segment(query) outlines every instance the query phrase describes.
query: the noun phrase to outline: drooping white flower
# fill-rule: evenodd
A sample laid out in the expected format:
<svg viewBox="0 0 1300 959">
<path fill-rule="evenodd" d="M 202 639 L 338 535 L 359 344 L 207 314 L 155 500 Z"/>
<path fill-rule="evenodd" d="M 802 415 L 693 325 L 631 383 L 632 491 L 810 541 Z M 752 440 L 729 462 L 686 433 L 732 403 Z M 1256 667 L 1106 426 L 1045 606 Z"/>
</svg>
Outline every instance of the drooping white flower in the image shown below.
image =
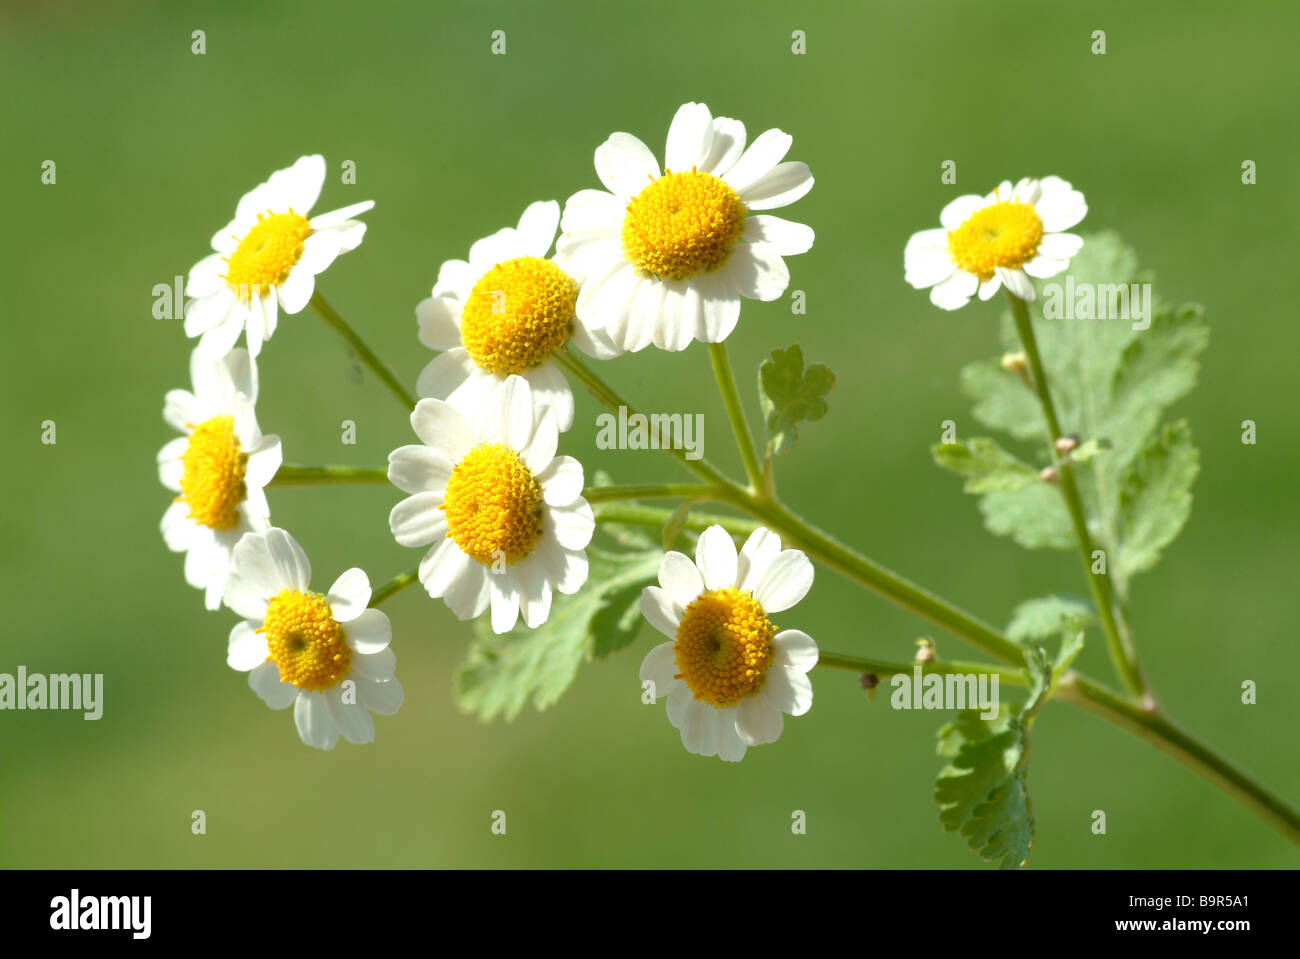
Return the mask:
<svg viewBox="0 0 1300 959">
<path fill-rule="evenodd" d="M 634 351 L 653 345 L 678 352 L 695 340 L 713 343 L 724 341 L 738 323 L 741 297 L 770 301 L 782 295 L 790 280 L 784 257 L 810 250 L 815 234 L 808 226 L 757 212 L 792 205 L 812 188 L 814 180 L 806 163 L 784 161 L 793 137 L 777 129 L 766 130 L 746 150 L 746 130 L 739 120 L 713 116 L 705 104 L 686 103 L 677 112 L 668 131 L 663 171 L 649 147 L 631 133 L 615 133 L 595 151 L 596 171 L 607 191 L 583 189 L 566 203 L 558 246 L 560 262 L 582 282 L 576 312 L 589 329 L 604 329 L 617 348 Z"/>
<path fill-rule="evenodd" d="M 185 310 L 185 333 L 191 337 L 202 336 L 198 347 L 208 358 L 219 359 L 235 345 L 242 330 L 247 330 L 247 346 L 254 359 L 276 329 L 279 307 L 289 314 L 300 313 L 314 294 L 315 276 L 327 269 L 337 256 L 361 245 L 367 225 L 351 218 L 374 207 L 370 200 L 307 218 L 321 191 L 326 173 L 325 160 L 319 155 L 301 157 L 292 167 L 282 169 L 240 199 L 234 219 L 211 238 L 214 252 L 191 268 L 184 288 L 191 299 Z"/>
<path fill-rule="evenodd" d="M 1064 271 L 1083 245 L 1081 237 L 1065 232 L 1085 218 L 1087 207 L 1084 195 L 1059 177 L 1051 176 L 1039 180 L 1027 178 L 1013 186 L 1006 180 L 987 196 L 965 195 L 950 202 L 940 214 L 942 228 L 913 233 L 904 251 L 905 280 L 917 289 L 931 288 L 931 302 L 944 309 L 953 310 L 965 305 L 977 291 L 981 300 L 988 300 L 1004 286 L 1022 300 L 1032 301 L 1036 296 L 1030 277 L 1047 278 Z"/>
<path fill-rule="evenodd" d="M 575 402 L 568 381 L 549 358 L 570 343 L 595 358 L 610 358 L 618 353 L 601 330 L 590 330 L 575 314 L 579 283 L 564 271 L 559 258 L 547 259 L 561 216 L 558 202 L 535 202 L 525 210 L 516 227 L 507 227 L 471 245 L 468 261 L 452 260 L 442 263 L 431 297 L 417 304 L 419 338 L 424 345 L 443 352 L 428 363 L 417 380 L 418 395 L 448 401 L 471 410 L 511 375 L 520 375 L 528 381 L 536 401 L 553 408 L 561 433 L 572 426 Z"/>
<path fill-rule="evenodd" d="M 655 698 L 665 698 L 668 720 L 679 729 L 684 747 L 692 753 L 739 762 L 748 747 L 776 741 L 783 729 L 783 714 L 801 716 L 812 707 L 813 691 L 807 673 L 818 661 L 818 647 L 808 634 L 794 629 L 778 630 L 768 617 L 792 608 L 808 593 L 813 581 L 813 566 L 801 551 L 781 548 L 779 536 L 764 528 L 754 531 L 739 552 L 722 526 L 711 526 L 698 539 L 695 562 L 680 552 L 668 552 L 660 566 L 659 583 L 644 590 L 639 606 L 648 621 L 671 640 L 652 648 L 641 665 L 640 680 L 652 683 Z"/>
<path fill-rule="evenodd" d="M 264 490 L 281 465 L 282 453 L 278 436 L 261 434 L 254 410 L 258 390 L 256 367 L 245 350 L 238 348 L 215 362 L 205 359 L 196 349 L 190 359 L 192 390 L 171 390 L 166 396 L 163 414 L 167 423 L 185 435 L 166 443 L 157 456 L 161 484 L 179 494 L 163 515 L 161 529 L 169 550 L 185 553 L 184 573 L 188 584 L 205 591 L 205 606 L 212 610 L 219 608 L 234 546 L 244 534 L 269 528 L 269 509 Z"/>
<path fill-rule="evenodd" d="M 431 597 L 442 598 L 460 620 L 475 618 L 491 606 L 491 625 L 497 634 L 510 630 L 521 616 L 529 629 L 541 625 L 549 616 L 553 590 L 573 594 L 586 580 L 588 568 L 585 550 L 595 527 L 593 511 L 582 495 L 584 478 L 581 464 L 570 456 L 555 456 L 559 434 L 552 409 L 535 404 L 527 381 L 513 374 L 471 413 L 446 402 L 427 398 L 420 400 L 410 418 L 422 445 L 400 447 L 389 455 L 389 481 L 409 495 L 392 509 L 389 526 L 399 544 L 411 547 L 431 546 L 419 566 L 419 577 Z"/>
<path fill-rule="evenodd" d="M 353 743 L 369 743 L 375 738 L 371 713 L 394 714 L 403 702 L 404 690 L 394 675 L 395 657 L 389 646 L 392 626 L 382 610 L 367 608 L 372 595 L 368 577 L 359 567 L 344 572 L 324 595 L 310 592 L 311 568 L 307 557 L 290 533 L 273 527 L 265 532 L 246 535 L 237 546 L 224 598 L 227 605 L 244 619 L 230 633 L 227 662 L 232 668 L 249 673 L 249 685 L 272 709 L 284 709 L 293 704 L 296 727 L 304 744 L 330 750 L 341 736 Z"/>
</svg>

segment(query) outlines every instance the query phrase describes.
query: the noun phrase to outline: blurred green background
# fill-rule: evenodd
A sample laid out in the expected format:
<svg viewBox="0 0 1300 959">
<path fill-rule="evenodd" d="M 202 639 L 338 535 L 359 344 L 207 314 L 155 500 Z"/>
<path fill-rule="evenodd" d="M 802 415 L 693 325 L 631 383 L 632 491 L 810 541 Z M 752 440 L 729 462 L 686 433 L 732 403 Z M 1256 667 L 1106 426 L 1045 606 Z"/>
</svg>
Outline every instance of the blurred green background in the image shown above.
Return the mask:
<svg viewBox="0 0 1300 959">
<path fill-rule="evenodd" d="M 430 355 L 417 341 L 413 311 L 444 260 L 517 217 L 527 203 L 597 186 L 592 151 L 613 130 L 636 132 L 658 153 L 677 105 L 699 99 L 757 132 L 779 125 L 818 178 L 812 194 L 783 214 L 817 229 L 815 249 L 791 260 L 792 288 L 807 291 L 808 316 L 792 318 L 788 301 L 746 304 L 730 349 L 754 419 L 753 372 L 766 351 L 795 342 L 840 373 L 829 414 L 780 465 L 783 491 L 795 507 L 877 559 L 998 625 L 1024 597 L 1085 591 L 1074 555 L 1026 552 L 983 531 L 975 503 L 929 461 L 943 419 L 974 426 L 957 381 L 963 363 L 998 352 L 995 304 L 942 314 L 902 281 L 902 245 L 953 197 L 1025 175 L 1061 174 L 1088 194 L 1086 229 L 1115 228 L 1134 244 L 1165 298 L 1206 303 L 1213 332 L 1198 391 L 1173 413 L 1189 417 L 1204 460 L 1190 525 L 1159 566 L 1137 582 L 1132 617 L 1150 676 L 1174 717 L 1297 801 L 1297 456 L 1295 295 L 1296 7 L 1205 3 L 663 3 L 647 9 L 603 2 L 330 3 L 42 3 L 0 7 L 4 308 L 3 630 L 0 670 L 104 672 L 107 704 L 99 723 L 72 713 L 0 713 L 0 864 L 7 866 L 975 866 L 962 840 L 941 830 L 931 796 L 939 715 L 868 703 L 851 674 L 818 671 L 814 710 L 736 766 L 686 754 L 660 707 L 641 706 L 636 668 L 655 637 L 647 626 L 636 646 L 585 668 L 557 707 L 486 726 L 456 711 L 449 690 L 470 629 L 414 588 L 388 603 L 406 706 L 378 720 L 375 744 L 320 753 L 301 744 L 289 714 L 269 711 L 223 661 L 233 613 L 206 613 L 157 531 L 169 495 L 156 481 L 154 454 L 173 435 L 160 418 L 164 391 L 187 384 L 188 342 L 177 321 L 153 320 L 151 288 L 189 270 L 245 191 L 305 153 L 323 152 L 331 170 L 318 211 L 373 197 L 366 242 L 322 277 L 321 289 L 410 384 Z M 1256 817 L 1153 749 L 1069 706 L 1052 704 L 1036 724 L 1030 784 L 1040 832 L 1032 866 L 1298 866 L 1300 854 Z M 412 434 L 390 397 L 310 312 L 285 319 L 262 356 L 261 425 L 282 436 L 288 461 L 379 465 Z M 381 582 L 419 559 L 392 541 L 385 520 L 398 492 L 381 487 L 272 490 L 273 519 L 304 544 L 320 587 L 354 564 Z M 905 659 L 928 626 L 823 570 L 797 622 L 829 649 Z M 704 349 L 676 356 L 651 351 L 601 367 L 614 386 L 651 410 L 704 410 L 708 456 L 739 471 Z M 628 483 L 678 476 L 660 453 L 595 451 L 595 404 L 584 393 L 562 449 Z M 1093 636 L 1080 665 L 1108 677 L 1103 644 Z M 934 633 L 942 657 L 969 652 L 956 638 Z M 1259 445 L 1240 444 L 1240 421 L 1257 420 Z M 1259 705 L 1240 705 L 1242 680 L 1259 683 Z M 941 161 L 957 161 L 958 186 L 940 185 Z M 490 835 L 491 810 L 507 811 L 508 835 Z M 357 421 L 358 445 L 340 446 L 342 420 Z M 1090 834 L 1091 810 L 1107 811 L 1108 835 Z M 807 811 L 808 835 L 791 835 L 791 810 Z M 38 442 L 44 419 L 57 421 L 57 446 Z M 338 183 L 341 161 L 356 161 L 357 185 Z M 494 29 L 507 31 L 507 55 L 489 55 Z M 1244 159 L 1258 163 L 1258 186 L 1239 182 Z M 1106 30 L 1108 53 L 1089 54 L 1092 30 Z M 807 31 L 807 55 L 791 55 L 792 30 Z M 45 159 L 57 161 L 57 186 L 39 183 Z M 190 834 L 193 809 L 207 812 L 207 835 Z M 190 53 L 194 29 L 206 31 L 206 55 Z"/>
</svg>

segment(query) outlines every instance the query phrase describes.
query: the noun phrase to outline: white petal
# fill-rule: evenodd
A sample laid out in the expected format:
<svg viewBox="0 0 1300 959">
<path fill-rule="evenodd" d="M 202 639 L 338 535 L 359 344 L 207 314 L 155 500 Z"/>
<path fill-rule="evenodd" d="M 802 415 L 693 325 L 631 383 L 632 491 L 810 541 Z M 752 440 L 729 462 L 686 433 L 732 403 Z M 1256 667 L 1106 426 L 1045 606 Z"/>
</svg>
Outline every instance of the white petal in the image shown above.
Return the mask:
<svg viewBox="0 0 1300 959">
<path fill-rule="evenodd" d="M 252 623 L 245 621 L 237 624 L 231 631 L 228 642 L 227 664 L 234 669 L 247 672 L 266 662 L 269 654 L 268 644 L 264 635 L 258 632 Z"/>
<path fill-rule="evenodd" d="M 625 201 L 638 193 L 661 174 L 653 153 L 641 140 L 630 134 L 619 132 L 613 134 L 595 151 L 595 164 L 597 175 L 609 191 Z"/>
<path fill-rule="evenodd" d="M 462 621 L 477 617 L 486 609 L 490 601 L 488 579 L 490 575 L 483 566 L 470 559 L 454 582 L 449 586 L 443 598 L 449 609 Z"/>
<path fill-rule="evenodd" d="M 737 248 L 733 253 L 728 263 L 728 270 L 735 279 L 741 295 L 761 301 L 770 301 L 778 298 L 785 292 L 790 280 L 789 270 L 779 252 L 771 245 L 760 243 L 750 243 Z"/>
<path fill-rule="evenodd" d="M 419 566 L 419 578 L 432 598 L 442 598 L 464 576 L 471 565 L 477 565 L 473 559 L 463 552 L 453 539 L 445 535 L 424 556 Z"/>
<path fill-rule="evenodd" d="M 421 343 L 430 348 L 441 351 L 451 349 L 462 345 L 460 323 L 462 305 L 459 300 L 444 295 L 425 299 L 416 305 L 416 313 L 418 328 L 418 337 Z"/>
<path fill-rule="evenodd" d="M 519 592 L 517 580 L 511 573 L 488 573 L 488 581 L 491 598 L 491 625 L 494 633 L 499 634 L 509 632 L 517 624 L 519 613 Z"/>
<path fill-rule="evenodd" d="M 948 203 L 941 212 L 940 217 L 941 224 L 945 231 L 953 231 L 959 227 L 977 211 L 988 205 L 988 201 L 982 196 L 970 194 L 960 196 Z"/>
<path fill-rule="evenodd" d="M 594 513 L 590 505 L 583 499 L 579 498 L 572 505 L 564 507 L 553 507 L 547 512 L 553 526 L 555 538 L 564 549 L 577 550 L 585 548 L 590 541 L 595 529 Z"/>
<path fill-rule="evenodd" d="M 737 722 L 731 721 L 724 721 L 721 725 L 721 733 L 719 741 L 718 754 L 719 758 L 728 762 L 738 762 L 742 760 L 747 750 L 747 745 L 739 734 Z"/>
<path fill-rule="evenodd" d="M 404 699 L 404 690 L 398 679 L 394 678 L 384 682 L 373 682 L 362 679 L 357 682 L 359 697 L 362 703 L 371 711 L 383 715 L 391 715 L 399 709 Z"/>
<path fill-rule="evenodd" d="M 530 385 L 534 402 L 539 408 L 544 407 L 550 409 L 554 415 L 558 432 L 564 432 L 572 427 L 574 414 L 574 399 L 573 394 L 563 373 L 555 366 L 548 362 L 526 371 L 523 375 Z"/>
<path fill-rule="evenodd" d="M 470 293 L 477 280 L 478 276 L 466 260 L 448 260 L 441 264 L 436 282 L 432 290 L 432 297 L 449 296 L 463 303 Z"/>
<path fill-rule="evenodd" d="M 774 654 L 772 660 L 774 666 L 791 668 L 797 672 L 806 673 L 814 667 L 818 660 L 818 647 L 811 637 L 799 630 L 787 629 L 776 634 L 773 639 Z"/>
<path fill-rule="evenodd" d="M 355 619 L 365 610 L 370 601 L 372 592 L 367 574 L 359 568 L 352 568 L 343 573 L 329 589 L 326 598 L 334 618 L 338 623 L 345 623 Z"/>
<path fill-rule="evenodd" d="M 996 275 L 985 281 L 981 281 L 978 290 L 978 294 L 981 301 L 987 301 L 993 297 L 1002 287 L 1002 282 L 1000 277 Z"/>
<path fill-rule="evenodd" d="M 451 400 L 451 396 L 466 383 L 468 379 L 476 374 L 492 376 L 479 370 L 464 347 L 456 346 L 435 357 L 422 369 L 417 378 L 416 391 L 420 397 L 442 400 L 469 411 L 470 408 Z"/>
<path fill-rule="evenodd" d="M 582 494 L 584 479 L 583 469 L 580 462 L 574 457 L 564 455 L 554 457 L 546 468 L 535 477 L 542 487 L 544 502 L 553 507 L 565 507 L 571 505 Z"/>
<path fill-rule="evenodd" d="M 743 122 L 730 118 L 718 117 L 713 120 L 713 138 L 710 154 L 700 166 L 700 170 L 722 178 L 727 173 L 743 153 L 746 143 L 746 129 Z"/>
<path fill-rule="evenodd" d="M 264 488 L 273 478 L 282 464 L 282 447 L 280 439 L 274 435 L 263 437 L 261 442 L 254 451 L 250 452 L 246 467 L 245 480 L 250 492 L 252 488 Z"/>
<path fill-rule="evenodd" d="M 332 749 L 339 739 L 339 730 L 331 712 L 324 693 L 302 690 L 296 699 L 294 712 L 296 725 L 301 739 L 307 745 L 326 750 Z"/>
<path fill-rule="evenodd" d="M 917 289 L 928 288 L 950 277 L 957 267 L 948 249 L 947 231 L 940 229 L 919 231 L 910 237 L 904 252 L 905 281 Z"/>
<path fill-rule="evenodd" d="M 275 212 L 282 212 L 291 209 L 304 216 L 310 211 L 318 199 L 326 174 L 326 166 L 323 156 L 317 154 L 300 157 L 292 167 L 274 172 L 265 184 L 268 189 L 268 201 Z"/>
<path fill-rule="evenodd" d="M 450 457 L 457 461 L 473 446 L 473 436 L 468 419 L 452 406 L 440 400 L 424 398 L 419 401 L 410 417 L 413 429 L 424 444 L 443 450 Z"/>
<path fill-rule="evenodd" d="M 299 691 L 296 686 L 281 681 L 279 670 L 275 662 L 267 660 L 250 671 L 248 680 L 250 688 L 271 708 L 277 710 L 286 708 L 295 701 Z"/>
<path fill-rule="evenodd" d="M 1082 248 L 1084 242 L 1082 238 L 1074 234 L 1064 233 L 1049 233 L 1042 237 L 1037 251 L 1040 256 L 1068 260 L 1077 255 Z"/>
<path fill-rule="evenodd" d="M 215 360 L 224 357 L 234 346 L 243 330 L 247 311 L 232 300 L 224 319 L 218 324 L 202 334 L 197 348 L 205 357 Z"/>
<path fill-rule="evenodd" d="M 1084 195 L 1059 177 L 1049 176 L 1040 181 L 1041 196 L 1035 207 L 1046 233 L 1056 233 L 1071 229 L 1085 217 L 1088 209 Z"/>
<path fill-rule="evenodd" d="M 401 545 L 411 547 L 421 547 L 429 544 L 446 531 L 446 519 L 441 507 L 443 499 L 443 492 L 419 492 L 401 501 L 392 508 L 389 519 L 390 529 L 397 542 Z"/>
<path fill-rule="evenodd" d="M 931 289 L 930 298 L 933 304 L 943 309 L 954 310 L 964 306 L 976 292 L 980 280 L 974 275 L 958 269 L 947 279 L 937 284 Z"/>
<path fill-rule="evenodd" d="M 651 682 L 654 686 L 653 695 L 655 699 L 665 698 L 672 687 L 677 670 L 674 653 L 674 643 L 666 642 L 653 647 L 645 657 L 640 667 L 639 676 L 642 683 Z"/>
<path fill-rule="evenodd" d="M 740 193 L 743 201 L 750 210 L 764 210 L 780 208 L 792 204 L 807 194 L 812 188 L 815 181 L 806 163 L 797 161 L 782 163 Z"/>
<path fill-rule="evenodd" d="M 523 463 L 535 476 L 545 470 L 554 459 L 558 443 L 559 430 L 554 412 L 549 406 L 539 405 L 536 410 L 530 409 L 526 418 L 531 421 L 531 434 L 518 451 Z M 536 394 L 532 394 L 530 389 L 529 394 L 536 399 Z M 516 376 L 511 379 L 522 379 Z"/>
<path fill-rule="evenodd" d="M 1002 267 L 995 267 L 995 271 L 1006 287 L 1011 293 L 1023 300 L 1033 301 L 1036 295 L 1032 282 L 1022 269 L 1010 269 Z"/>
<path fill-rule="evenodd" d="M 751 533 L 741 548 L 738 556 L 736 586 L 753 592 L 761 580 L 771 563 L 781 553 L 781 540 L 777 534 L 765 528 L 761 527 Z"/>
<path fill-rule="evenodd" d="M 520 614 L 529 629 L 535 629 L 547 621 L 551 607 L 553 595 L 551 587 L 546 579 L 544 566 L 535 555 L 523 559 L 513 567 L 519 584 L 520 600 Z"/>
<path fill-rule="evenodd" d="M 767 243 L 783 256 L 806 253 L 813 245 L 815 234 L 811 227 L 768 214 L 754 214 L 746 218 L 744 236 L 750 242 Z"/>
<path fill-rule="evenodd" d="M 280 528 L 273 528 L 262 534 L 251 534 L 240 541 L 233 552 L 236 573 L 246 581 L 260 587 L 267 599 L 285 588 L 305 593 L 310 585 L 311 566 L 303 550 L 290 534 Z"/>
<path fill-rule="evenodd" d="M 554 589 L 567 595 L 575 593 L 587 580 L 589 569 L 589 564 L 584 551 L 564 549 L 552 539 L 548 542 L 545 538 L 538 548 L 538 557 L 544 564 L 549 579 Z"/>
<path fill-rule="evenodd" d="M 380 682 L 385 682 L 393 678 L 395 670 L 396 657 L 391 648 L 385 648 L 377 652 L 369 654 L 356 653 L 352 659 L 353 667 L 353 673 L 371 681 Z"/>
<path fill-rule="evenodd" d="M 754 597 L 768 614 L 780 612 L 793 606 L 805 597 L 813 584 L 814 574 L 813 566 L 805 554 L 797 550 L 783 550 L 771 563 L 753 591 Z"/>
<path fill-rule="evenodd" d="M 408 494 L 427 492 L 443 494 L 455 465 L 443 450 L 421 445 L 408 445 L 392 451 L 389 455 L 388 479 L 399 489 Z"/>
<path fill-rule="evenodd" d="M 639 607 L 646 620 L 656 629 L 671 639 L 675 639 L 683 612 L 682 608 L 675 603 L 671 595 L 664 589 L 654 586 L 644 587 L 639 603 Z"/>
<path fill-rule="evenodd" d="M 391 624 L 386 614 L 380 609 L 365 609 L 357 616 L 344 624 L 343 631 L 347 645 L 360 654 L 373 654 L 387 648 L 391 640 Z"/>
<path fill-rule="evenodd" d="M 704 585 L 709 590 L 734 587 L 737 583 L 738 559 L 736 547 L 730 535 L 719 525 L 714 525 L 707 528 L 699 537 L 696 548 L 696 564 L 702 577 Z"/>
<path fill-rule="evenodd" d="M 722 178 L 744 198 L 747 189 L 766 176 L 778 166 L 791 147 L 793 140 L 791 136 L 777 129 L 769 129 L 758 136 L 755 140 L 731 168 Z"/>
<path fill-rule="evenodd" d="M 375 730 L 373 720 L 368 710 L 360 702 L 344 703 L 340 691 L 332 689 L 326 697 L 333 719 L 343 738 L 354 744 L 370 743 L 374 740 Z"/>
<path fill-rule="evenodd" d="M 713 134 L 712 116 L 706 104 L 686 103 L 679 108 L 672 121 L 667 136 L 664 165 L 666 169 L 676 172 L 690 171 L 703 165 L 711 153 Z"/>
<path fill-rule="evenodd" d="M 586 189 L 573 194 L 566 202 L 561 223 L 561 229 L 564 234 L 570 234 L 619 226 L 623 219 L 625 204 L 612 194 L 602 190 Z"/>
<path fill-rule="evenodd" d="M 782 711 L 769 703 L 762 696 L 747 696 L 737 705 L 736 728 L 740 737 L 747 745 L 752 746 L 774 742 L 779 738 L 783 729 L 783 718 Z"/>
<path fill-rule="evenodd" d="M 561 214 L 559 203 L 553 200 L 533 202 L 526 208 L 519 221 L 516 233 L 522 247 L 524 255 L 542 258 L 549 252 L 555 237 Z"/>
<path fill-rule="evenodd" d="M 320 214 L 311 218 L 310 223 L 313 230 L 320 231 L 333 230 L 339 228 L 347 221 L 363 213 L 367 212 L 375 206 L 375 201 L 360 201 L 342 208 Z"/>
<path fill-rule="evenodd" d="M 1066 270 L 1069 264 L 1066 259 L 1057 259 L 1040 254 L 1023 264 L 1022 269 L 1028 276 L 1043 279 L 1053 277 Z"/>
<path fill-rule="evenodd" d="M 312 271 L 303 267 L 301 261 L 290 273 L 285 282 L 276 288 L 280 304 L 288 315 L 297 314 L 305 308 L 313 295 L 315 287 L 315 277 Z"/>
<path fill-rule="evenodd" d="M 760 695 L 782 711 L 793 716 L 805 715 L 811 707 L 813 699 L 813 691 L 811 681 L 806 674 L 793 669 L 774 666 L 769 668 Z"/>
<path fill-rule="evenodd" d="M 658 577 L 660 585 L 671 597 L 676 604 L 684 609 L 704 592 L 704 582 L 700 572 L 694 563 L 685 555 L 676 551 L 669 551 L 661 562 Z"/>
</svg>

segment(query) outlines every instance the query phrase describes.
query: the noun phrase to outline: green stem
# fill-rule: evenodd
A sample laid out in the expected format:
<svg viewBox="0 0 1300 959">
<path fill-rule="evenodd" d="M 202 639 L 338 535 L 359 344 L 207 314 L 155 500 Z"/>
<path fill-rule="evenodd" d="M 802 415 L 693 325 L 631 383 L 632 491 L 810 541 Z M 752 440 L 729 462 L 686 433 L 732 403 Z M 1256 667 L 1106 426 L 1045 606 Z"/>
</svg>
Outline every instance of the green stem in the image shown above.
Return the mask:
<svg viewBox="0 0 1300 959">
<path fill-rule="evenodd" d="M 369 606 L 375 608 L 395 594 L 418 580 L 418 566 L 394 577 L 374 590 Z"/>
<path fill-rule="evenodd" d="M 758 461 L 750 431 L 736 385 L 724 342 L 707 344 L 713 369 L 732 430 L 739 449 L 751 490 L 755 495 L 762 495 L 766 488 L 764 475 Z"/>
<path fill-rule="evenodd" d="M 648 484 L 644 485 L 626 485 L 595 487 L 584 489 L 583 496 L 590 504 L 626 500 L 665 498 L 678 498 L 698 500 L 714 499 L 719 498 L 719 490 L 712 485 L 698 484 Z"/>
<path fill-rule="evenodd" d="M 1025 301 L 1008 291 L 1014 317 L 1029 365 L 1032 382 L 1042 408 L 1049 436 L 1049 450 L 1054 464 L 1061 493 L 1069 512 L 1084 570 L 1099 616 L 1113 665 L 1125 688 L 1135 697 L 1151 697 L 1140 664 L 1136 650 L 1126 632 L 1120 631 L 1112 604 L 1110 584 L 1105 574 L 1096 572 L 1093 559 L 1094 545 L 1089 532 L 1084 508 L 1072 463 L 1060 454 L 1056 444 L 1063 436 Z"/>
<path fill-rule="evenodd" d="M 616 414 L 622 406 L 629 417 L 638 411 L 576 357 L 572 350 L 559 350 L 552 354 L 552 359 L 563 369 L 576 379 L 600 402 Z M 711 484 L 722 486 L 734 486 L 721 472 L 704 458 L 692 459 L 687 457 L 685 451 L 659 442 L 657 430 L 652 426 L 656 433 L 651 438 L 652 446 L 660 448 L 676 459 L 686 468 Z"/>
<path fill-rule="evenodd" d="M 267 485 L 273 487 L 322 485 L 388 484 L 387 469 L 356 467 L 337 465 L 310 466 L 283 464 L 274 477 Z"/>
<path fill-rule="evenodd" d="M 641 506 L 636 504 L 607 502 L 596 505 L 595 514 L 598 523 L 616 523 L 661 528 L 673 518 L 673 511 L 662 507 Z M 748 536 L 761 525 L 757 522 L 746 518 L 693 511 L 688 514 L 682 529 L 700 532 L 713 525 L 719 525 L 735 536 Z"/>
<path fill-rule="evenodd" d="M 1187 732 L 1158 710 L 1148 710 L 1078 674 L 1067 672 L 1058 683 L 1056 695 L 1128 731 L 1186 766 L 1264 818 L 1292 841 L 1300 844 L 1300 814 L 1283 799 L 1254 777 Z"/>
<path fill-rule="evenodd" d="M 947 661 L 935 661 L 926 663 L 906 662 L 890 662 L 876 659 L 850 656 L 820 650 L 817 666 L 875 675 L 882 679 L 900 674 L 910 676 L 914 674 L 914 669 L 919 666 L 923 675 L 937 674 L 941 675 L 956 674 L 962 675 L 977 674 L 997 675 L 1000 680 L 1020 686 L 1025 686 L 1027 682 L 1023 671 L 999 664 Z"/>
<path fill-rule="evenodd" d="M 397 398 L 408 415 L 415 408 L 416 400 L 401 384 L 395 375 L 361 339 L 358 335 L 328 303 L 317 289 L 310 300 L 310 304 L 324 321 L 341 336 L 362 362 L 366 364 Z"/>
</svg>

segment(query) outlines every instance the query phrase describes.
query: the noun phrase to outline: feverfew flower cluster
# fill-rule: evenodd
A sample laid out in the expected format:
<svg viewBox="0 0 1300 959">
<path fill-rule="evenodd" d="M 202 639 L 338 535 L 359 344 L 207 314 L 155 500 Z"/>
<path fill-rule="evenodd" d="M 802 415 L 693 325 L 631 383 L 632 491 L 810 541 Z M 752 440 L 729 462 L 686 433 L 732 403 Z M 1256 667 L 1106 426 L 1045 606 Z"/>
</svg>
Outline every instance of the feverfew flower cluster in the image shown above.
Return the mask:
<svg viewBox="0 0 1300 959">
<path fill-rule="evenodd" d="M 273 710 L 292 708 L 301 741 L 322 749 L 374 739 L 373 713 L 392 714 L 402 703 L 388 617 L 373 606 L 413 578 L 462 621 L 484 616 L 497 634 L 546 624 L 556 596 L 580 591 L 589 576 L 587 549 L 597 525 L 579 461 L 557 453 L 559 439 L 574 423 L 574 395 L 565 374 L 582 372 L 569 350 L 606 361 L 653 345 L 668 352 L 725 341 L 738 325 L 742 299 L 771 300 L 783 295 L 791 277 L 785 260 L 813 247 L 813 229 L 770 213 L 807 195 L 814 182 L 806 163 L 787 160 L 793 138 L 774 128 L 749 141 L 744 124 L 688 102 L 671 119 L 661 162 L 639 137 L 615 132 L 595 150 L 596 175 L 603 187 L 527 205 L 518 221 L 472 243 L 465 258 L 442 262 L 430 295 L 415 307 L 418 341 L 436 353 L 419 374 L 409 421 L 418 441 L 390 453 L 386 478 L 406 496 L 392 508 L 388 526 L 398 544 L 425 551 L 415 572 L 373 592 L 365 571 L 349 568 L 323 593 L 312 591 L 310 562 L 293 536 L 273 525 L 265 491 L 282 469 L 281 442 L 259 427 L 257 358 L 284 314 L 296 315 L 309 304 L 339 323 L 316 289 L 316 277 L 364 239 L 370 200 L 311 217 L 326 178 L 323 157 L 305 156 L 245 195 L 188 277 L 184 330 L 198 341 L 191 358 L 191 389 L 168 392 L 163 417 L 179 434 L 158 455 L 160 481 L 177 495 L 162 518 L 166 546 L 185 555 L 184 575 L 211 610 L 225 605 L 241 618 L 228 637 L 227 662 Z M 700 534 L 693 559 L 670 550 L 639 604 L 644 618 L 668 639 L 645 655 L 640 678 L 660 698 L 687 751 L 732 761 L 781 735 L 785 718 L 809 711 L 818 646 L 806 633 L 772 623 L 808 594 L 813 565 L 768 529 L 757 529 L 740 547 L 720 525 Z M 941 213 L 942 228 L 913 235 L 905 253 L 906 279 L 948 310 L 1006 287 L 1015 297 L 1033 298 L 1030 279 L 1063 271 L 1082 242 L 1067 231 L 1087 212 L 1082 196 L 1061 179 L 1050 177 L 954 200 Z"/>
</svg>

